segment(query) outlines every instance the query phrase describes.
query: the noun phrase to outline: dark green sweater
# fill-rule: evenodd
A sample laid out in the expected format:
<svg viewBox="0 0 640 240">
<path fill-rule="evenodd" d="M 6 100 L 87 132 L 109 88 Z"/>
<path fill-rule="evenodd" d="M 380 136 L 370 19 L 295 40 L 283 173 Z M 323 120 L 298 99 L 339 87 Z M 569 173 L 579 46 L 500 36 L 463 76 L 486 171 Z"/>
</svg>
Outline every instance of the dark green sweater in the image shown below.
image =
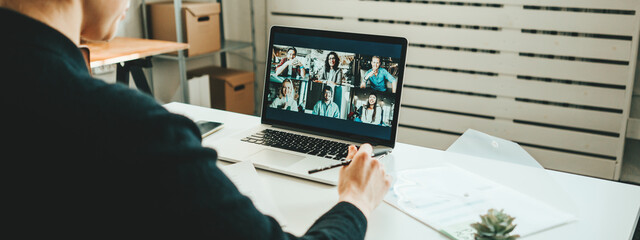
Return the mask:
<svg viewBox="0 0 640 240">
<path fill-rule="evenodd" d="M 0 22 L 2 35 L 0 39 L 0 73 L 2 86 L 2 135 L 5 139 L 2 144 L 3 207 L 2 216 L 11 223 L 4 225 L 5 234 L 29 238 L 37 236 L 75 238 L 157 238 L 260 239 L 296 239 L 297 237 L 284 233 L 275 220 L 260 213 L 248 198 L 240 194 L 237 189 L 215 165 L 217 155 L 214 150 L 201 147 L 200 135 L 194 123 L 185 117 L 169 113 L 151 97 L 118 84 L 108 84 L 89 75 L 80 52 L 72 42 L 62 34 L 42 23 L 15 12 L 0 8 Z M 316 222 L 302 238 L 307 239 L 364 239 L 366 220 L 360 211 L 350 203 L 338 204 Z"/>
</svg>

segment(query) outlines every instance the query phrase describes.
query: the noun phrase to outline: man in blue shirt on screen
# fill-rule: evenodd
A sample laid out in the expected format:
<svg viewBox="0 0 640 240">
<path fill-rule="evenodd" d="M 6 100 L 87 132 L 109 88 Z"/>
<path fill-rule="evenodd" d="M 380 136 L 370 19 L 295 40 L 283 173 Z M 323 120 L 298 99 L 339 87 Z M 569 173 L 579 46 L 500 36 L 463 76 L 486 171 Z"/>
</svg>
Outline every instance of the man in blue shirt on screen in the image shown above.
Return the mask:
<svg viewBox="0 0 640 240">
<path fill-rule="evenodd" d="M 338 106 L 333 100 L 333 92 L 331 86 L 325 86 L 323 90 L 323 99 L 318 101 L 314 106 L 312 114 L 317 115 L 328 117 L 339 118 L 340 114 L 340 110 Z"/>
<path fill-rule="evenodd" d="M 361 88 L 365 88 L 366 81 L 370 81 L 370 85 L 369 86 L 373 89 L 378 91 L 383 92 L 387 91 L 386 82 L 387 81 L 392 83 L 392 92 L 395 93 L 396 89 L 396 79 L 385 69 L 380 67 L 381 60 L 379 56 L 373 56 L 371 61 L 372 69 L 368 70 L 365 74 L 364 81 L 361 82 Z"/>
</svg>

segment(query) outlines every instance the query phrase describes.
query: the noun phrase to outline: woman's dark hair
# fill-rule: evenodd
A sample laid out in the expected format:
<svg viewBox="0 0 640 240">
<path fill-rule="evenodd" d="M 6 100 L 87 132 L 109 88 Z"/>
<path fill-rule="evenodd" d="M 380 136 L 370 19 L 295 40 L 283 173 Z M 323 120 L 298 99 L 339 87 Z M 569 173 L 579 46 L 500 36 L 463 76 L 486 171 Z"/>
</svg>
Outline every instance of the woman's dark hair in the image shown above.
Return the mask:
<svg viewBox="0 0 640 240">
<path fill-rule="evenodd" d="M 340 62 L 340 60 L 337 53 L 335 52 L 330 52 L 327 56 L 325 60 L 325 71 L 329 71 L 332 68 L 334 69 L 332 70 L 337 70 Z M 333 55 L 336 61 L 336 64 L 332 67 L 329 64 L 329 56 L 330 56 Z"/>
<path fill-rule="evenodd" d="M 376 95 L 375 92 L 372 92 L 367 95 L 369 96 L 374 95 L 376 98 L 376 100 L 372 107 L 373 109 L 372 122 L 375 122 L 376 113 L 378 104 L 377 105 L 378 99 L 377 93 Z M 367 98 L 366 104 L 362 114 L 364 115 L 364 111 L 366 111 L 371 105 Z"/>
<path fill-rule="evenodd" d="M 297 49 L 294 47 L 289 47 L 286 52 L 291 51 L 289 50 L 293 50 L 294 51 L 294 55 L 298 56 L 297 55 Z"/>
</svg>

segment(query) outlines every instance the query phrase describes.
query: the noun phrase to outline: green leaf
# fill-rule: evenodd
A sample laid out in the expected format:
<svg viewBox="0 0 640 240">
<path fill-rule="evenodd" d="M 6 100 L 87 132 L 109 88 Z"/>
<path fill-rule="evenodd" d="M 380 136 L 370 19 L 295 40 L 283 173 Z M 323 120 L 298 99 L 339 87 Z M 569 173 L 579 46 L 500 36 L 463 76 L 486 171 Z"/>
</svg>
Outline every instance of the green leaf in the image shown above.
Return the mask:
<svg viewBox="0 0 640 240">
<path fill-rule="evenodd" d="M 505 231 L 505 233 L 509 233 L 514 230 L 517 225 L 510 225 Z"/>
</svg>

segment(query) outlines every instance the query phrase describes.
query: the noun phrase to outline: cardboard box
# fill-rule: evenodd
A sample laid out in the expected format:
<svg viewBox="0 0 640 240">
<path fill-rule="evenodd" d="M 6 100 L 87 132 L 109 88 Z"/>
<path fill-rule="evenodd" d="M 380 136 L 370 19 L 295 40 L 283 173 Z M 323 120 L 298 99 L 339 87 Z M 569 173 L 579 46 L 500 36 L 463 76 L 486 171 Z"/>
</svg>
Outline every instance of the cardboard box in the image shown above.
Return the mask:
<svg viewBox="0 0 640 240">
<path fill-rule="evenodd" d="M 185 42 L 189 44 L 189 48 L 186 52 L 186 56 L 194 56 L 219 50 L 221 48 L 220 25 L 220 4 L 215 2 L 183 2 L 182 7 L 183 24 L 182 29 Z M 175 22 L 175 15 L 173 2 L 161 2 L 157 3 L 152 3 L 148 4 L 150 37 L 154 39 L 172 41 L 177 41 Z"/>
<path fill-rule="evenodd" d="M 254 73 L 246 71 L 217 67 L 212 67 L 203 68 L 192 70 L 187 73 L 190 78 L 198 76 L 209 75 L 210 81 L 209 86 L 210 84 L 211 107 L 234 112 L 253 115 L 255 110 L 254 97 Z"/>
</svg>

